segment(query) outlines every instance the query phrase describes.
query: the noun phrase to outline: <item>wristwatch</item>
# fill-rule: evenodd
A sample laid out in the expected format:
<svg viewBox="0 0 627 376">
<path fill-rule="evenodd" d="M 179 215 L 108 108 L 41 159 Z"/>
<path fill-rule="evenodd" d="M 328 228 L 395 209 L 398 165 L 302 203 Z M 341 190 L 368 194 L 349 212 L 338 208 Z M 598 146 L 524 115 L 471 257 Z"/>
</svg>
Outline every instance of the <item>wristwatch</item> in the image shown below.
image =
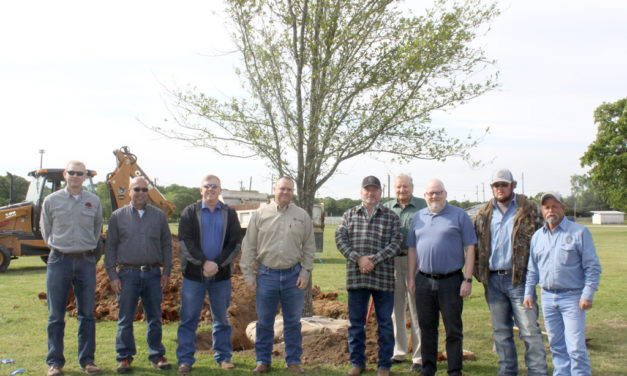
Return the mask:
<svg viewBox="0 0 627 376">
<path fill-rule="evenodd" d="M 463 280 L 467 282 L 469 283 L 472 283 L 472 277 L 468 278 Z"/>
</svg>

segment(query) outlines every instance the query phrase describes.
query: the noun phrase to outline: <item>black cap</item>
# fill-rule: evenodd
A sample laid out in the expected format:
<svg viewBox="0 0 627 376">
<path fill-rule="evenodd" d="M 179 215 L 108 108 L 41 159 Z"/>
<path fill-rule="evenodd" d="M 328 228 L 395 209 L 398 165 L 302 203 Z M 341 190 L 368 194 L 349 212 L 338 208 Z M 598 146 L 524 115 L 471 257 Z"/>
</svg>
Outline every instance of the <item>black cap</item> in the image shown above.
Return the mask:
<svg viewBox="0 0 627 376">
<path fill-rule="evenodd" d="M 381 184 L 378 178 L 374 176 L 366 176 L 362 181 L 362 188 L 373 185 L 380 189 L 381 189 Z"/>
</svg>

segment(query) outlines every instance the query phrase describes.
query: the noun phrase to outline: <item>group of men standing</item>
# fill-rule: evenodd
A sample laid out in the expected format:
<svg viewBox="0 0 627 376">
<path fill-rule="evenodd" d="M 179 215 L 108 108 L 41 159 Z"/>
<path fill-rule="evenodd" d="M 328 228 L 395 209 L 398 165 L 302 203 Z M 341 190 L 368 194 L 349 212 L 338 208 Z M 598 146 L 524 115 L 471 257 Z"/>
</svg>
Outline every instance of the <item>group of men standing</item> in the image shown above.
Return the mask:
<svg viewBox="0 0 627 376">
<path fill-rule="evenodd" d="M 491 181 L 493 198 L 480 209 L 473 223 L 464 211 L 448 203 L 446 190 L 441 180 L 433 179 L 426 184 L 424 201 L 413 196 L 413 181 L 408 175 L 397 175 L 394 184 L 396 199 L 381 205 L 381 183 L 374 175 L 362 180 L 361 192 L 362 204 L 346 211 L 336 231 L 337 247 L 347 260 L 347 280 L 349 319 L 349 348 L 352 367 L 347 375 L 356 376 L 365 371 L 365 330 L 368 301 L 372 295 L 378 326 L 378 376 L 388 376 L 392 361 L 404 361 L 408 353 L 406 310 L 409 303 L 412 352 L 412 370 L 428 376 L 436 374 L 438 350 L 438 330 L 440 315 L 444 324 L 449 375 L 462 375 L 463 343 L 462 300 L 471 294 L 473 274 L 484 286 L 485 297 L 491 313 L 495 346 L 499 359 L 498 375 L 518 375 L 518 361 L 513 332 L 514 322 L 525 345 L 525 360 L 528 375 L 548 375 L 548 370 L 543 338 L 538 321 L 538 307 L 535 297 L 536 285 L 540 283 L 544 321 L 553 358 L 554 375 L 591 375 L 591 370 L 585 342 L 585 311 L 592 307 L 592 297 L 598 286 L 601 269 L 590 233 L 586 227 L 572 222 L 564 217 L 565 205 L 559 193 L 547 192 L 541 198 L 541 205 L 514 193 L 516 182 L 508 169 L 495 171 Z"/>
<path fill-rule="evenodd" d="M 436 374 L 439 319 L 444 321 L 449 375 L 462 375 L 463 299 L 472 292 L 472 275 L 484 284 L 486 300 L 490 309 L 500 375 L 518 375 L 518 361 L 513 336 L 514 321 L 526 346 L 525 359 L 529 375 L 546 375 L 548 371 L 535 298 L 536 285 L 540 283 L 544 317 L 556 375 L 590 375 L 590 365 L 585 344 L 585 310 L 590 309 L 601 271 L 589 230 L 564 218 L 564 204 L 559 194 L 550 191 L 541 197 L 541 206 L 513 192 L 516 184 L 509 170 L 498 170 L 492 178 L 493 199 L 480 210 L 474 224 L 463 210 L 449 204 L 444 183 L 434 178 L 427 183 L 423 200 L 413 196 L 412 177 L 403 174 L 395 177 L 395 200 L 381 204 L 381 181 L 372 175 L 362 179 L 361 204 L 346 211 L 336 231 L 336 245 L 346 260 L 349 321 L 348 342 L 352 367 L 347 375 L 356 376 L 365 371 L 365 327 L 369 301 L 372 296 L 378 327 L 378 376 L 388 376 L 393 361 L 404 361 L 409 351 L 405 317 L 408 304 L 411 326 L 412 370 L 428 376 Z M 214 359 L 224 371 L 236 368 L 231 361 L 231 328 L 227 318 L 234 258 L 242 251 L 240 265 L 247 287 L 256 293 L 256 364 L 253 375 L 270 372 L 275 319 L 279 302 L 283 316 L 287 370 L 301 375 L 302 337 L 300 319 L 303 308 L 304 290 L 310 282 L 315 248 L 312 220 L 306 212 L 292 203 L 295 182 L 284 176 L 274 186 L 274 201 L 254 212 L 241 245 L 241 230 L 236 211 L 219 201 L 221 182 L 216 175 L 206 175 L 200 185 L 201 200 L 185 208 L 178 226 L 183 277 L 177 350 L 178 374 L 189 375 L 195 362 L 196 333 L 204 300 L 207 293 L 213 320 Z M 41 234 L 51 250 L 47 268 L 48 322 L 48 376 L 62 376 L 65 303 L 73 286 L 78 312 L 78 356 L 81 369 L 90 375 L 102 372 L 94 362 L 95 344 L 95 267 L 102 223 L 102 209 L 98 197 L 81 189 L 88 172 L 81 161 L 71 161 L 63 172 L 67 187 L 46 197 L 41 214 Z M 172 263 L 171 236 L 165 213 L 148 203 L 149 182 L 139 176 L 130 181 L 130 204 L 113 212 L 108 226 L 105 266 L 119 305 L 116 345 L 118 373 L 129 373 L 136 350 L 133 331 L 135 313 L 140 297 L 147 324 L 148 358 L 154 368 L 170 369 L 162 342 L 161 313 L 162 291 L 168 287 Z"/>
</svg>

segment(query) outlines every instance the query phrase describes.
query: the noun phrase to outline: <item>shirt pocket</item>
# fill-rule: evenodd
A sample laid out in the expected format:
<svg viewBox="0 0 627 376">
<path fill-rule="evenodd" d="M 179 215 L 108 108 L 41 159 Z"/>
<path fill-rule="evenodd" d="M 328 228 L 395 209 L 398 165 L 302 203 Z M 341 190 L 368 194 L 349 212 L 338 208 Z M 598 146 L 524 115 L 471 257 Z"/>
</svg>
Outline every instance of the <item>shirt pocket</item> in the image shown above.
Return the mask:
<svg viewBox="0 0 627 376">
<path fill-rule="evenodd" d="M 559 255 L 560 263 L 564 265 L 571 266 L 577 265 L 579 261 L 579 254 L 575 245 L 571 243 L 560 244 L 559 251 Z"/>
<path fill-rule="evenodd" d="M 95 222 L 94 220 L 96 213 L 97 212 L 93 209 L 89 208 L 85 208 L 81 209 L 81 214 L 80 219 L 81 227 L 88 231 L 93 231 L 93 227 Z"/>
</svg>

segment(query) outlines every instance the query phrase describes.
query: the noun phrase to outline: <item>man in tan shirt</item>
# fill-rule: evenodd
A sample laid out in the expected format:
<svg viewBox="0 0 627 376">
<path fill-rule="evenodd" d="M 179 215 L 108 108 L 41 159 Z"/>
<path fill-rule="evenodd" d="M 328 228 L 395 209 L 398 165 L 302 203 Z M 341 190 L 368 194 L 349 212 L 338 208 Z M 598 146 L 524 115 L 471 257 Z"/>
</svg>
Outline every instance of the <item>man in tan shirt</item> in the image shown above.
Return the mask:
<svg viewBox="0 0 627 376">
<path fill-rule="evenodd" d="M 256 211 L 250 220 L 242 246 L 240 265 L 248 288 L 256 291 L 256 311 L 258 316 L 255 345 L 257 365 L 252 374 L 261 374 L 269 371 L 271 363 L 271 355 L 274 337 L 274 323 L 279 301 L 282 307 L 287 369 L 294 373 L 300 374 L 304 373 L 300 359 L 302 352 L 302 340 L 300 319 L 303 307 L 304 295 L 313 266 L 315 247 L 312 219 L 304 210 L 291 203 L 294 191 L 294 183 L 289 177 L 281 177 L 274 186 L 275 201 Z M 257 262 L 257 275 L 255 276 L 255 262 Z"/>
</svg>

